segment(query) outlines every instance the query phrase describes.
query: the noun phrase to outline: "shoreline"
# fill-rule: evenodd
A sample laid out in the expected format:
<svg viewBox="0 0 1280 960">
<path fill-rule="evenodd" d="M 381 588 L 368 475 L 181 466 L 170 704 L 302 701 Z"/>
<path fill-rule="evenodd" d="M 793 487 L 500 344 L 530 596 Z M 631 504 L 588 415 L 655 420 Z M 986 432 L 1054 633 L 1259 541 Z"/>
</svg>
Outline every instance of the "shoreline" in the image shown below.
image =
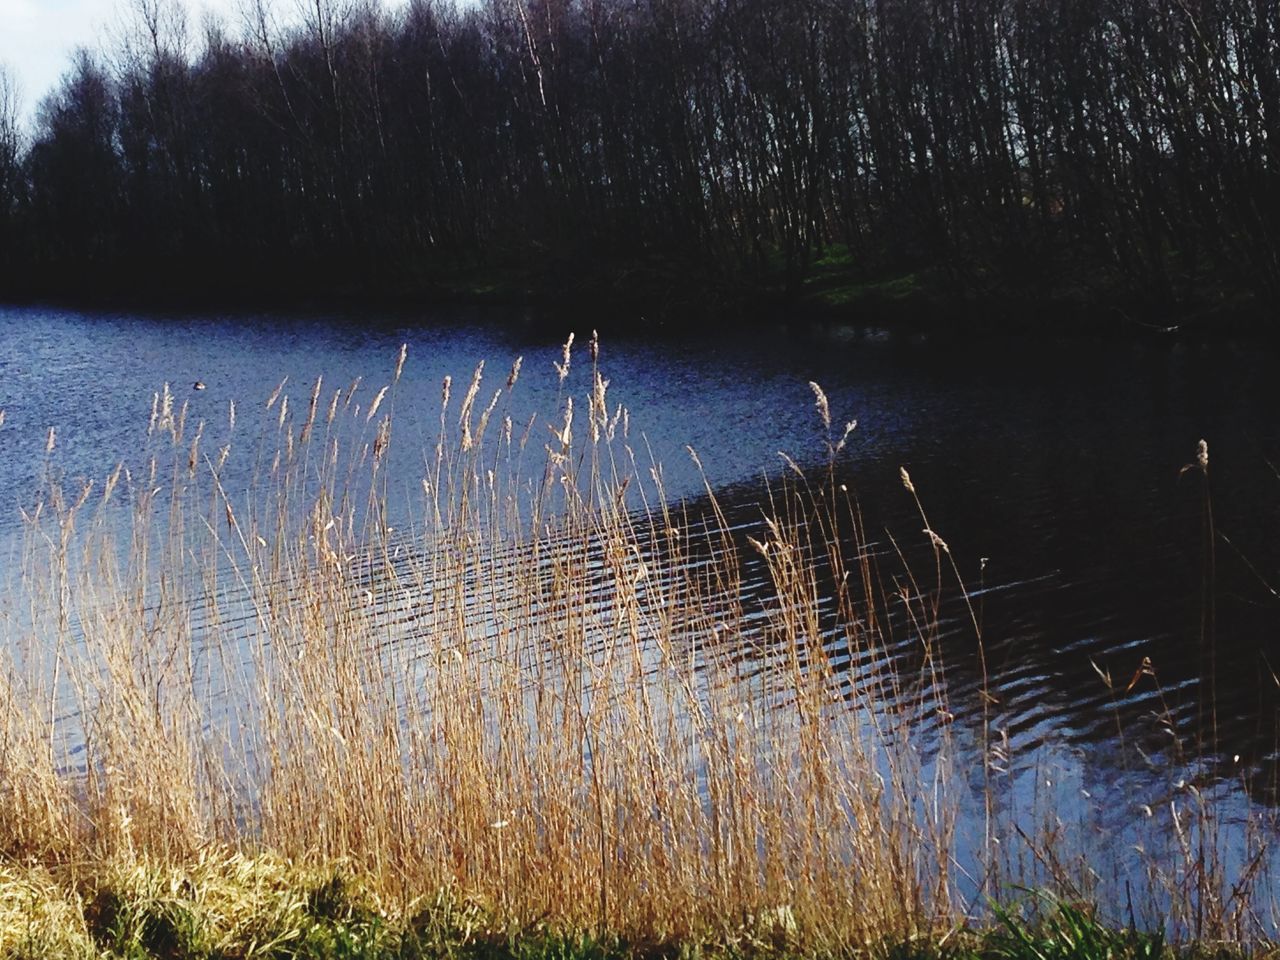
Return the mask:
<svg viewBox="0 0 1280 960">
<path fill-rule="evenodd" d="M 0 956 L 46 960 L 84 960 L 99 956 L 183 960 L 250 958 L 405 960 L 430 957 L 457 960 L 667 960 L 675 957 L 717 960 L 861 957 L 891 960 L 1163 960 L 1210 955 L 1226 960 L 1267 954 L 1275 945 L 1202 939 L 1169 940 L 1164 932 L 1100 919 L 1097 904 L 1064 901 L 1039 891 L 1022 891 L 1000 904 L 992 903 L 980 918 L 942 917 L 865 942 L 847 942 L 794 915 L 788 905 L 761 907 L 728 927 L 682 930 L 612 929 L 590 919 L 592 894 L 584 893 L 578 922 L 513 916 L 458 889 L 384 891 L 345 861 L 298 864 L 272 854 L 210 850 L 191 862 L 109 861 L 49 866 L 0 858 Z"/>
<path fill-rule="evenodd" d="M 810 326 L 872 328 L 915 334 L 969 337 L 1016 336 L 1184 339 L 1192 341 L 1243 337 L 1270 340 L 1280 338 L 1280 331 L 1263 303 L 1242 290 L 1188 303 L 1154 303 L 1122 291 L 1078 289 L 1070 292 L 996 291 L 983 294 L 948 292 L 940 282 L 915 272 L 866 278 L 818 268 L 807 274 L 798 291 L 787 293 L 771 278 L 746 287 L 688 277 L 667 277 L 665 282 L 639 279 L 625 270 L 597 272 L 574 283 L 555 271 L 477 269 L 400 283 L 337 282 L 318 289 L 310 282 L 173 285 L 148 287 L 130 283 L 90 284 L 71 290 L 38 283 L 25 289 L 0 286 L 0 303 L 22 306 L 45 305 L 85 310 L 200 313 L 210 311 L 283 312 L 384 310 L 396 314 L 464 308 L 486 308 L 528 311 L 528 320 L 558 337 L 573 325 L 610 334 L 641 333 L 671 327 L 706 333 Z"/>
</svg>

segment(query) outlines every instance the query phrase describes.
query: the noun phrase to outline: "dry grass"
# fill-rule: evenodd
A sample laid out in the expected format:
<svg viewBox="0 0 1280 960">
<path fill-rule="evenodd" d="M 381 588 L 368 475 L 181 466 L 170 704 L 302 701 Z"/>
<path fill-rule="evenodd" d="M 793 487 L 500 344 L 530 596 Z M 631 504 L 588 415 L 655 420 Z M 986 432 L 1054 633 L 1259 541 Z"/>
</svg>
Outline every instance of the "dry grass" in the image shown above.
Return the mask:
<svg viewBox="0 0 1280 960">
<path fill-rule="evenodd" d="M 150 888 L 135 897 L 155 903 L 205 871 L 246 871 L 228 888 L 281 894 L 265 863 L 321 872 L 341 863 L 392 911 L 427 891 L 457 891 L 503 923 L 601 931 L 648 942 L 779 935 L 817 950 L 950 930 L 975 906 L 957 891 L 998 892 L 997 841 L 987 830 L 985 879 L 959 876 L 952 772 L 940 758 L 925 766 L 908 742 L 912 716 L 947 713 L 943 668 L 933 655 L 937 590 L 900 575 L 891 591 L 865 550 L 856 503 L 830 476 L 776 485 L 763 534 L 743 550 L 711 494 L 697 517 L 665 498 L 659 473 L 636 452 L 626 411 L 610 403 L 593 340 L 591 393 L 563 399 L 551 420 L 511 421 L 520 363 L 489 393 L 481 365 L 463 392 L 443 383 L 438 445 L 425 451 L 397 451 L 392 428 L 403 352 L 386 387 L 312 385 L 296 400 L 282 383 L 257 411 L 229 409 L 226 424 L 193 424 L 167 389 L 157 396 L 149 428 L 150 459 L 94 485 L 51 484 L 28 520 L 26 557 L 9 590 L 0 671 L 0 851 L 8 860 Z M 892 605 L 920 645 L 916 691 L 888 668 L 847 673 L 831 657 L 880 664 Z M 421 493 L 403 503 L 387 481 L 391 456 L 422 457 Z M 30 919 L 79 944 L 83 926 L 50 919 L 66 905 L 60 893 Z M 747 560 L 766 565 L 771 595 L 744 600 L 742 569 Z M 937 584 L 956 573 L 944 540 L 930 532 Z M 202 905 L 217 930 L 236 931 L 236 903 Z M 23 882 L 0 884 L 7 918 L 21 912 Z M 1236 935 L 1250 924 L 1222 907 L 1213 934 Z M 1186 891 L 1174 908 L 1202 910 L 1203 891 Z M 816 384 L 819 414 L 830 434 L 832 413 Z M 567 344 L 559 373 L 562 390 L 573 357 Z M 826 443 L 833 457 L 853 427 Z"/>
</svg>

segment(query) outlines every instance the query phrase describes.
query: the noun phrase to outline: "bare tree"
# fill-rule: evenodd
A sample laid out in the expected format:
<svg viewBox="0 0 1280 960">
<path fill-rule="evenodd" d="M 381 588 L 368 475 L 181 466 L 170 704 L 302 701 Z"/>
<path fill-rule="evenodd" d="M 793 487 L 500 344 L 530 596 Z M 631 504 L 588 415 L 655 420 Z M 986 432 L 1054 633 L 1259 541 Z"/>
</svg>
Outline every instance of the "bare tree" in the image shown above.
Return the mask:
<svg viewBox="0 0 1280 960">
<path fill-rule="evenodd" d="M 21 100 L 21 92 L 16 80 L 4 64 L 0 62 L 0 217 L 5 217 L 11 210 L 16 198 L 17 185 L 20 169 L 20 160 L 22 149 L 20 127 L 19 107 Z"/>
<path fill-rule="evenodd" d="M 19 114 L 20 92 L 16 81 L 6 67 L 0 62 L 0 280 L 5 279 L 5 275 L 14 265 L 15 251 L 20 242 L 17 223 L 18 207 L 21 195 L 21 169 L 22 149 Z"/>
<path fill-rule="evenodd" d="M 559 0 L 413 0 L 404 14 L 390 17 L 376 0 L 293 0 L 293 27 L 281 27 L 268 0 L 244 0 L 237 36 L 207 24 L 202 48 L 192 42 L 176 0 L 131 0 L 131 26 L 120 39 L 112 75 L 83 55 L 47 104 L 29 150 L 0 124 L 0 193 L 27 243 L 9 245 L 54 276 L 84 257 L 173 264 L 169 275 L 195 274 L 212 257 L 231 275 L 373 282 L 447 275 L 459 267 L 532 265 L 553 284 L 594 273 L 642 273 L 751 293 L 761 283 L 801 290 L 816 258 L 834 249 L 860 278 L 926 273 L 962 297 L 1041 292 L 1062 279 L 1138 303 L 1184 302 L 1229 289 L 1280 302 L 1280 83 L 1275 67 L 1280 5 L 1252 0 L 1151 3 L 1146 0 L 1080 0 L 1063 6 L 1023 0 Z"/>
</svg>

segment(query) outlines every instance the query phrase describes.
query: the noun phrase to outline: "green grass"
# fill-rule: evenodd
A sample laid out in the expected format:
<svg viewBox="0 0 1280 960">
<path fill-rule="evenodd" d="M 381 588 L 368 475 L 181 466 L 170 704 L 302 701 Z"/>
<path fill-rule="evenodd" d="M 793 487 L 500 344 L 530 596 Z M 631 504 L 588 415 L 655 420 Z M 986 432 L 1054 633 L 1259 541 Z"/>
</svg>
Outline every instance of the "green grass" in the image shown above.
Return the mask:
<svg viewBox="0 0 1280 960">
<path fill-rule="evenodd" d="M 935 281 L 926 271 L 916 270 L 870 276 L 859 265 L 846 245 L 832 244 L 824 249 L 821 255 L 814 260 L 803 282 L 802 300 L 811 304 L 825 308 L 846 308 L 861 305 L 885 305 L 900 304 L 930 299 Z"/>
<path fill-rule="evenodd" d="M 86 878 L 68 866 L 55 874 L 38 867 L 11 867 L 0 871 L 0 958 L 7 960 L 53 960 L 98 957 L 125 960 L 555 960 L 833 960 L 853 956 L 876 960 L 1176 960 L 1198 956 L 1243 957 L 1245 953 L 1208 944 L 1173 949 L 1160 934 L 1106 926 L 1086 907 L 1035 893 L 1020 904 L 992 905 L 992 927 L 941 929 L 873 943 L 834 943 L 817 953 L 792 941 L 786 923 L 745 924 L 713 938 L 634 942 L 605 931 L 559 928 L 541 921 L 513 927 L 483 905 L 447 891 L 397 902 L 379 901 L 371 884 L 339 868 L 324 873 L 292 866 L 275 858 L 210 857 L 186 870 L 154 866 L 109 869 Z M 1252 956 L 1271 956 L 1271 947 L 1256 946 Z"/>
</svg>

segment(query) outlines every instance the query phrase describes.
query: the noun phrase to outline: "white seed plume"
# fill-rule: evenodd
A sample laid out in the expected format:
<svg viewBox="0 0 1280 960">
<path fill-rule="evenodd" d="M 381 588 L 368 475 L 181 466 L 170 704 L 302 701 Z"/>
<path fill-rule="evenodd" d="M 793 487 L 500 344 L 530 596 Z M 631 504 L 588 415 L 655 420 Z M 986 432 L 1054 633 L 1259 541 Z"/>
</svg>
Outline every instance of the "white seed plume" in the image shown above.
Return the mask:
<svg viewBox="0 0 1280 960">
<path fill-rule="evenodd" d="M 398 383 L 407 357 L 407 343 L 403 343 L 401 347 L 399 353 L 394 376 L 393 381 Z"/>
<path fill-rule="evenodd" d="M 815 404 L 825 429 L 830 430 L 831 424 L 830 410 L 828 401 L 826 396 L 820 385 L 813 381 L 809 381 L 809 385 L 815 395 Z"/>
<path fill-rule="evenodd" d="M 366 417 L 366 422 L 370 422 L 376 414 L 380 405 L 387 393 L 388 387 L 384 385 L 378 393 L 370 407 Z"/>
</svg>

